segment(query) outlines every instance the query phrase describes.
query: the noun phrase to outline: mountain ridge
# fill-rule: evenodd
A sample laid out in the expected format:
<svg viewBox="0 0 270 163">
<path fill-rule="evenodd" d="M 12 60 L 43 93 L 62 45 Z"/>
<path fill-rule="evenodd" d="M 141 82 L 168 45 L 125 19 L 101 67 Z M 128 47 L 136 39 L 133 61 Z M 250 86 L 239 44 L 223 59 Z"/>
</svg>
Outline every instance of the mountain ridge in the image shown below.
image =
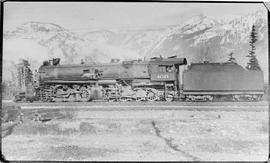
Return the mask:
<svg viewBox="0 0 270 163">
<path fill-rule="evenodd" d="M 240 65 L 245 66 L 248 58 L 244 57 L 248 54 L 249 44 L 248 45 L 250 31 L 253 24 L 257 26 L 258 40 L 256 47 L 256 52 L 259 61 L 264 70 L 267 74 L 268 64 L 265 60 L 267 56 L 267 43 L 268 39 L 267 34 L 267 26 L 266 13 L 264 16 L 263 11 L 258 11 L 230 20 L 215 19 L 204 15 L 198 15 L 181 24 L 165 26 L 156 29 L 126 30 L 117 31 L 103 30 L 89 31 L 81 35 L 75 33 L 56 24 L 41 22 L 28 22 L 18 27 L 13 31 L 8 31 L 4 33 L 4 40 L 10 41 L 20 39 L 31 40 L 48 49 L 48 54 L 47 58 L 58 57 L 62 58 L 62 63 L 79 63 L 82 58 L 86 61 L 108 62 L 113 58 L 118 58 L 122 60 L 142 58 L 150 58 L 156 56 L 162 56 L 166 57 L 174 55 L 187 58 L 189 62 L 202 62 L 206 60 L 212 62 L 218 61 L 222 62 L 226 61 L 228 53 L 233 52 Z M 5 48 L 7 53 L 12 50 Z M 4 56 L 8 58 L 6 53 Z"/>
</svg>

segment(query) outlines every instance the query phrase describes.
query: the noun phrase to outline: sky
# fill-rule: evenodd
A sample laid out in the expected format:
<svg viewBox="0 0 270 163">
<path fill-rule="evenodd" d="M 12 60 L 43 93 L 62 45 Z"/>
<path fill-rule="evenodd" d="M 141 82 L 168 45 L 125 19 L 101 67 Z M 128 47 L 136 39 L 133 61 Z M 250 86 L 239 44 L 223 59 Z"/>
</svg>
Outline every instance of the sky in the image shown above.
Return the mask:
<svg viewBox="0 0 270 163">
<path fill-rule="evenodd" d="M 73 30 L 75 32 L 82 32 L 91 29 L 117 29 L 121 28 L 130 29 L 146 28 L 156 26 L 171 25 L 180 24 L 184 21 L 194 16 L 201 14 L 217 18 L 222 17 L 227 17 L 243 15 L 259 10 L 266 10 L 263 4 L 245 3 L 170 3 L 148 2 L 140 3 L 136 2 L 56 2 L 4 2 L 4 31 L 9 31 L 26 22 L 33 21 L 53 23 L 57 24 L 65 28 Z"/>
</svg>

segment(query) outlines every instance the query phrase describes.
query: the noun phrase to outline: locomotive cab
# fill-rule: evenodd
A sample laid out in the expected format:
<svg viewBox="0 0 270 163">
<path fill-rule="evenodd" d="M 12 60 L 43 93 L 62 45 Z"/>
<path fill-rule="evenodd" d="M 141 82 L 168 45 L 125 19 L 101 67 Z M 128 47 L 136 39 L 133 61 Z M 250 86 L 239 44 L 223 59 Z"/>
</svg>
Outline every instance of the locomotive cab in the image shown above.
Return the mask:
<svg viewBox="0 0 270 163">
<path fill-rule="evenodd" d="M 150 77 L 151 81 L 156 81 L 169 82 L 173 82 L 178 80 L 179 66 L 188 64 L 186 58 L 168 58 L 166 59 L 157 59 L 150 61 L 150 72 L 151 76 Z"/>
<path fill-rule="evenodd" d="M 150 67 L 150 80 L 153 82 L 158 82 L 164 89 L 164 94 L 165 100 L 170 101 L 175 97 L 177 96 L 177 92 L 181 91 L 180 90 L 179 72 L 179 68 L 181 65 L 185 65 L 188 63 L 187 62 L 186 58 L 182 58 L 170 57 L 165 59 L 159 58 L 155 58 L 149 63 Z"/>
</svg>

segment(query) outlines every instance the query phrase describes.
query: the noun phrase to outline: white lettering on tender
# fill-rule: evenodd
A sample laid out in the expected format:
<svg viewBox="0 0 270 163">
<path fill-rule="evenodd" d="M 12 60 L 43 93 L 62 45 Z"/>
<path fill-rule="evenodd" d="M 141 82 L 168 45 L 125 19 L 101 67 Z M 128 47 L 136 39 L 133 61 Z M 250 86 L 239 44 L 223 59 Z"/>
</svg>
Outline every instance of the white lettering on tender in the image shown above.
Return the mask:
<svg viewBox="0 0 270 163">
<path fill-rule="evenodd" d="M 170 77 L 167 75 L 157 75 L 157 78 L 162 79 L 166 79 Z"/>
</svg>

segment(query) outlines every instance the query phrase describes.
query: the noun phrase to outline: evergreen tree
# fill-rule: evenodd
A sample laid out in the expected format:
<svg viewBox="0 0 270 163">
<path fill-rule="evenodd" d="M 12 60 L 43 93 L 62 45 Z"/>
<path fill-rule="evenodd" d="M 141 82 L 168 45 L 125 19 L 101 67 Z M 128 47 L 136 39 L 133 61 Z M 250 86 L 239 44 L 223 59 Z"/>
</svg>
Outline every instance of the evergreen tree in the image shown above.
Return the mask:
<svg viewBox="0 0 270 163">
<path fill-rule="evenodd" d="M 33 82 L 33 74 L 31 68 L 30 70 L 30 65 L 28 61 L 29 60 L 24 60 L 23 63 L 24 61 L 25 72 L 26 70 L 25 74 L 26 72 L 26 76 L 25 83 L 26 85 L 34 83 Z"/>
<path fill-rule="evenodd" d="M 233 56 L 234 53 L 232 51 L 230 54 L 229 52 L 229 56 L 228 54 L 229 58 L 227 62 L 228 62 L 236 63 L 236 60 Z"/>
<path fill-rule="evenodd" d="M 33 74 L 30 68 L 30 65 L 28 61 L 29 60 L 25 60 L 23 58 L 17 66 L 18 76 L 17 80 L 18 78 L 18 84 L 19 88 L 21 91 L 25 91 L 25 90 L 28 85 L 33 83 Z"/>
<path fill-rule="evenodd" d="M 254 25 L 253 24 L 252 29 L 250 36 L 250 42 L 249 40 L 250 47 L 249 54 L 246 56 L 249 57 L 249 62 L 247 64 L 246 68 L 249 70 L 261 70 L 261 68 L 260 67 L 257 59 L 255 53 L 256 47 L 255 49 L 255 44 L 257 40 L 257 35 L 256 30 Z"/>
</svg>

